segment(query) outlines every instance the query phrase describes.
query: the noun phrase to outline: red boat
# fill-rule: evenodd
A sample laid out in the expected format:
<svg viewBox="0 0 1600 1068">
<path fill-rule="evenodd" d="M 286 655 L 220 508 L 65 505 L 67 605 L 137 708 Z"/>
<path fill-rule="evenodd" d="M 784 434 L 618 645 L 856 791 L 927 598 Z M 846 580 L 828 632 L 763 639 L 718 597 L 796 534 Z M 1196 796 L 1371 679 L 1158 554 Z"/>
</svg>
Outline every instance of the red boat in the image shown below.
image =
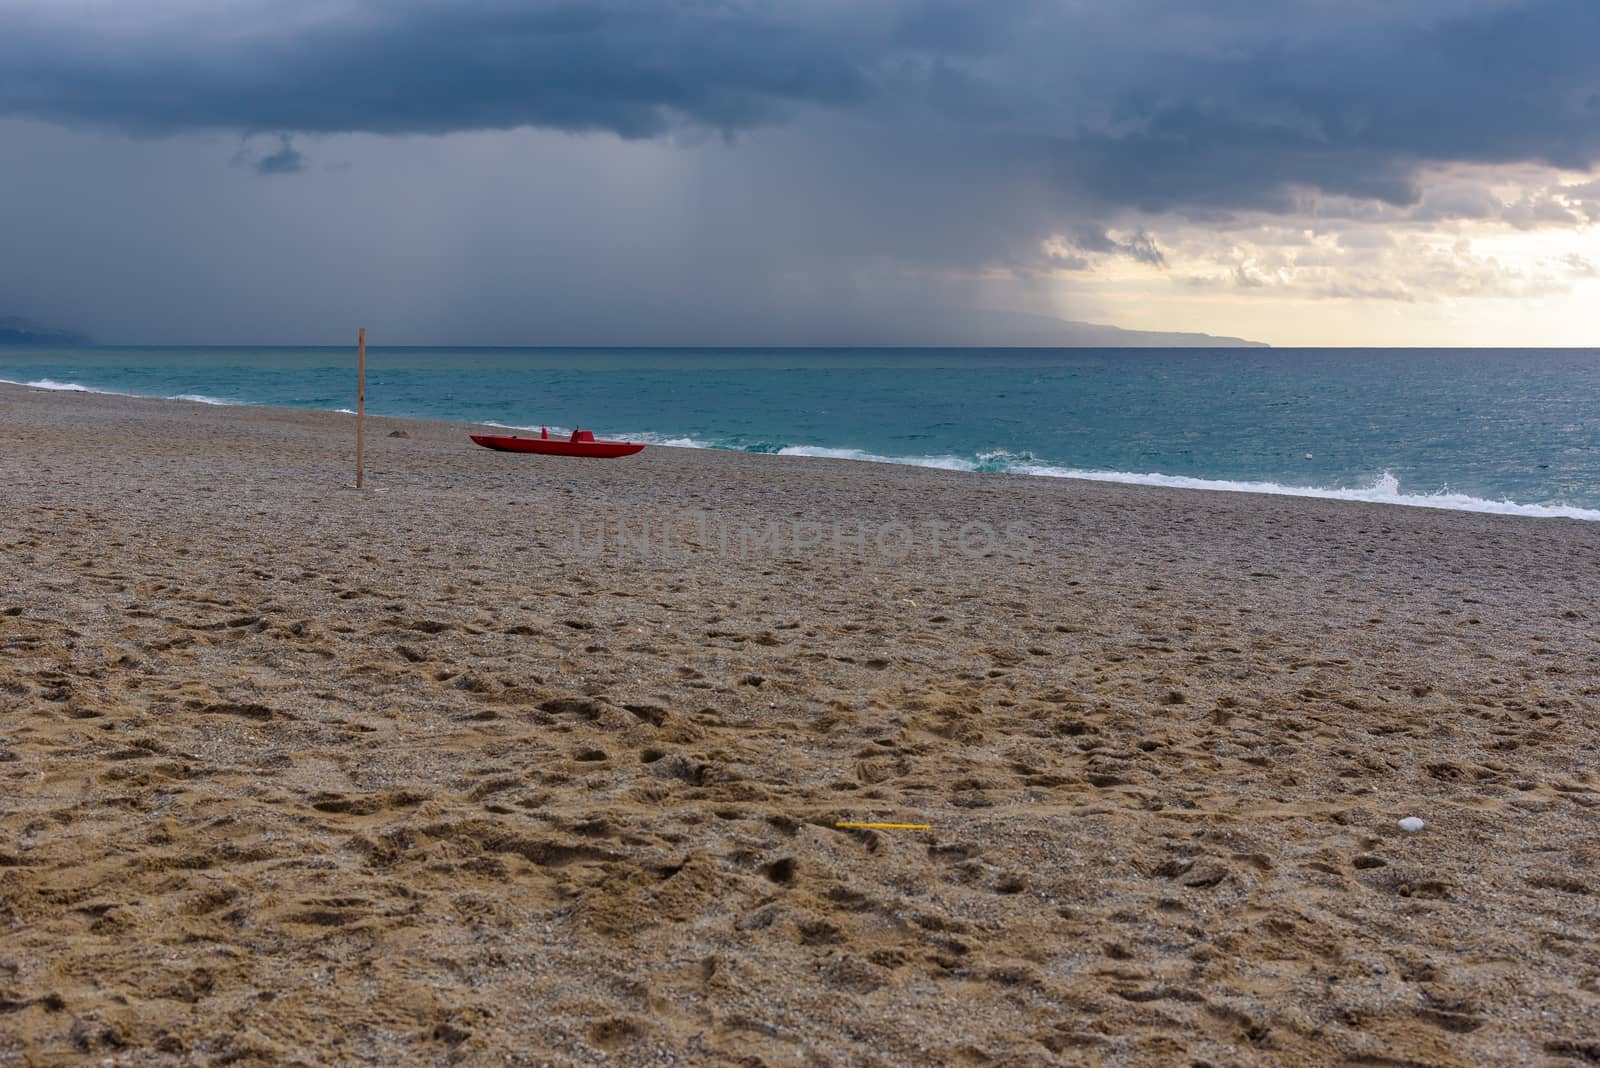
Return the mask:
<svg viewBox="0 0 1600 1068">
<path fill-rule="evenodd" d="M 575 430 L 569 438 L 551 438 L 547 430 L 542 430 L 538 438 L 530 437 L 470 434 L 473 441 L 483 447 L 499 451 L 602 458 L 611 458 L 635 454 L 645 448 L 645 444 L 610 441 L 597 441 L 591 431 Z"/>
</svg>

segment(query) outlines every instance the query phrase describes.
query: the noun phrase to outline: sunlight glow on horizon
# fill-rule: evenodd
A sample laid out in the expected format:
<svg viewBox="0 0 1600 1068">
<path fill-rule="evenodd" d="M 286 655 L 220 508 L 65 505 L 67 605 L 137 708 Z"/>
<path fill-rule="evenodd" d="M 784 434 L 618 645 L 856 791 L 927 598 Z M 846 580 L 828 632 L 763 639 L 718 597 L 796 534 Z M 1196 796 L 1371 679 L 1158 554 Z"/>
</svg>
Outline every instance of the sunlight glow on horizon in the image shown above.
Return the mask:
<svg viewBox="0 0 1600 1068">
<path fill-rule="evenodd" d="M 1160 264 L 1119 256 L 1052 272 L 1054 315 L 1114 323 L 1128 329 L 1205 332 L 1292 347 L 1600 347 L 1600 226 L 1594 225 L 1594 177 L 1523 167 L 1449 171 L 1433 178 L 1438 187 L 1470 180 L 1477 196 L 1491 191 L 1493 218 L 1434 221 L 1427 219 L 1429 188 L 1416 209 L 1356 207 L 1343 216 L 1261 216 L 1249 224 L 1219 230 L 1161 217 L 1140 220 L 1138 230 L 1155 238 L 1164 258 Z M 1054 238 L 1042 245 L 1046 255 L 1067 256 L 1071 248 Z M 1587 193 L 1589 199 L 1567 199 L 1566 190 Z M 1110 234 L 1125 243 L 1135 229 Z"/>
</svg>

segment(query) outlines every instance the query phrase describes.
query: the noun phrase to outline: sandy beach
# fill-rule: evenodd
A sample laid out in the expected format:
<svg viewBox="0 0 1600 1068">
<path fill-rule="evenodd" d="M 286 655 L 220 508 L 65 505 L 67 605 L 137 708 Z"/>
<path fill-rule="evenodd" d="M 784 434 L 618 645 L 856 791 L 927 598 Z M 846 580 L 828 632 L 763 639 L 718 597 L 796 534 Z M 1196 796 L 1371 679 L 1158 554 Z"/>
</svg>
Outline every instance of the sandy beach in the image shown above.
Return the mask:
<svg viewBox="0 0 1600 1068">
<path fill-rule="evenodd" d="M 0 388 L 0 1064 L 185 1064 L 1595 1064 L 1600 1052 L 1600 524 L 667 448 L 608 463 L 510 455 L 474 448 L 457 424 L 368 420 L 367 490 L 353 491 L 351 416 Z M 840 830 L 838 821 L 926 824 L 932 829 Z"/>
</svg>

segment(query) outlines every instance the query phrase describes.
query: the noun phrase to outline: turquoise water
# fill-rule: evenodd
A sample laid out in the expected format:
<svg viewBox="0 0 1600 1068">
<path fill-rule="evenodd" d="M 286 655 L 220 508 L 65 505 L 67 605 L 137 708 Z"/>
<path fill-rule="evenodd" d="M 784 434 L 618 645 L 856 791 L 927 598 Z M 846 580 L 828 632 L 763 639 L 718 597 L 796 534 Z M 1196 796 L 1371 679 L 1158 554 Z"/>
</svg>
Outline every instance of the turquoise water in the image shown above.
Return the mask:
<svg viewBox="0 0 1600 1068">
<path fill-rule="evenodd" d="M 369 413 L 529 427 L 581 425 L 605 436 L 702 447 L 882 460 L 961 469 L 1312 495 L 1600 520 L 1600 350 L 977 350 L 709 350 L 372 348 L 367 356 Z M 34 385 L 227 403 L 338 409 L 354 406 L 354 349 L 97 348 L 0 350 L 0 379 Z"/>
</svg>

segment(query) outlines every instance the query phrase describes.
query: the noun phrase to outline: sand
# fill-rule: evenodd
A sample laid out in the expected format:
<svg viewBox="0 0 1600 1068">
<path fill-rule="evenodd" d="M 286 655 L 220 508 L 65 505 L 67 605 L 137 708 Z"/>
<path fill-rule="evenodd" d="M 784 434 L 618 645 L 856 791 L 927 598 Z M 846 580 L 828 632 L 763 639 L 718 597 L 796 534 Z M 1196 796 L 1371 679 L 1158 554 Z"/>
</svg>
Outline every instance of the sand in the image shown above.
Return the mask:
<svg viewBox="0 0 1600 1068">
<path fill-rule="evenodd" d="M 550 1063 L 814 1065 L 1107 1063 L 1458 1065 L 1600 1061 L 1600 524 L 657 448 L 627 460 L 590 462 L 489 453 L 449 424 L 369 420 L 368 490 L 351 491 L 351 417 L 1 388 L 0 410 L 0 1064 Z M 931 830 L 839 830 L 840 820 L 929 823 Z"/>
</svg>

